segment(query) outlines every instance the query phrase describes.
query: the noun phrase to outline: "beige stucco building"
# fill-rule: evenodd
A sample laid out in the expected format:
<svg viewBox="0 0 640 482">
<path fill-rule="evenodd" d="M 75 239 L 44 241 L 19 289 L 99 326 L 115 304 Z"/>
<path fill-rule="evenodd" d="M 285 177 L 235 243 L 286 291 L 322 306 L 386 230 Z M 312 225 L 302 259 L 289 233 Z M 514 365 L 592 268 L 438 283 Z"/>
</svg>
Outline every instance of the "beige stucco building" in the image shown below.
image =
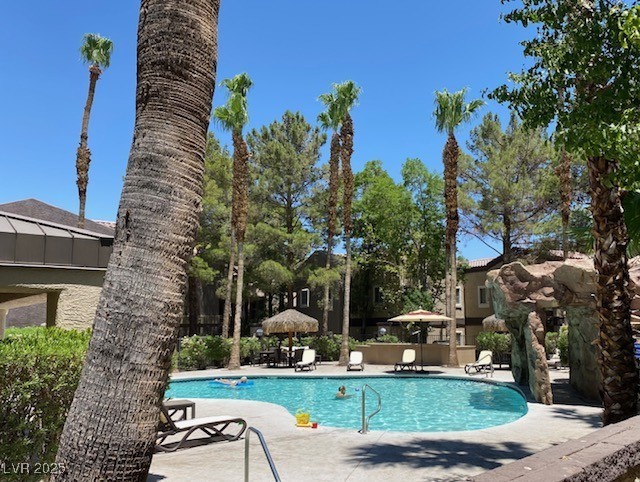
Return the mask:
<svg viewBox="0 0 640 482">
<path fill-rule="evenodd" d="M 0 206 L 0 337 L 4 335 L 5 326 L 41 325 L 83 329 L 91 327 L 113 244 L 113 228 L 89 221 L 85 224 L 88 229 L 80 229 L 70 225 L 75 215 L 35 200 L 27 200 Z M 20 214 L 25 212 L 39 216 L 35 217 Z M 67 224 L 51 221 L 52 218 Z"/>
</svg>

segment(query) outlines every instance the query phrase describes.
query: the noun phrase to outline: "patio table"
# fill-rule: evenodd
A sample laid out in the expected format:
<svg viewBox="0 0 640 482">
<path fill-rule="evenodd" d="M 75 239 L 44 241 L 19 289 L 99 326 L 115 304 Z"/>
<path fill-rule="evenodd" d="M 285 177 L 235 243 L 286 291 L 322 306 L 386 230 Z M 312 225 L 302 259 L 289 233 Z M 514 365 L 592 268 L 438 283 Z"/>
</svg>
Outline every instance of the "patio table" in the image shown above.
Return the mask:
<svg viewBox="0 0 640 482">
<path fill-rule="evenodd" d="M 179 412 L 183 412 L 177 420 L 172 418 L 174 421 L 185 420 L 188 418 L 187 409 L 191 407 L 191 418 L 195 418 L 195 402 L 187 399 L 171 399 L 163 402 L 163 403 L 169 414 L 171 416 Z"/>
</svg>

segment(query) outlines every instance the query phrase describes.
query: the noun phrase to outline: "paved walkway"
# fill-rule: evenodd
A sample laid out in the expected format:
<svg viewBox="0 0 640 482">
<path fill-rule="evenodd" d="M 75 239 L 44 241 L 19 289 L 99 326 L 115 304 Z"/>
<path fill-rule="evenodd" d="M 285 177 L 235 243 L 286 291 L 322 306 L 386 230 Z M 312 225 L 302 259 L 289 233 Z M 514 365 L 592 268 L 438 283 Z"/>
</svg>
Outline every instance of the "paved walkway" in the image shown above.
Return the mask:
<svg viewBox="0 0 640 482">
<path fill-rule="evenodd" d="M 281 406 L 262 402 L 226 400 L 196 399 L 198 417 L 221 414 L 240 416 L 263 433 L 283 481 L 425 481 L 458 481 L 521 458 L 565 441 L 578 438 L 600 427 L 600 408 L 577 396 L 568 385 L 568 370 L 551 370 L 556 405 L 548 406 L 530 402 L 528 414 L 515 422 L 482 430 L 438 433 L 409 433 L 373 431 L 363 436 L 354 430 L 325 427 L 306 429 L 295 427 L 295 418 Z M 186 448 L 170 454 L 155 454 L 148 480 L 170 482 L 220 480 L 231 482 L 243 480 L 244 445 L 243 441 L 223 442 Z M 293 369 L 257 367 L 245 367 L 237 372 L 224 369 L 174 373 L 173 379 L 269 375 L 293 375 Z M 273 480 L 255 434 L 251 439 L 251 481 Z M 316 371 L 296 374 L 300 376 L 345 376 L 345 368 L 333 363 L 322 363 Z M 393 367 L 368 365 L 365 372 L 348 372 L 354 376 L 387 374 Z M 433 376 L 448 375 L 467 377 L 462 369 L 427 367 Z M 494 380 L 514 382 L 509 370 L 496 370 Z"/>
</svg>

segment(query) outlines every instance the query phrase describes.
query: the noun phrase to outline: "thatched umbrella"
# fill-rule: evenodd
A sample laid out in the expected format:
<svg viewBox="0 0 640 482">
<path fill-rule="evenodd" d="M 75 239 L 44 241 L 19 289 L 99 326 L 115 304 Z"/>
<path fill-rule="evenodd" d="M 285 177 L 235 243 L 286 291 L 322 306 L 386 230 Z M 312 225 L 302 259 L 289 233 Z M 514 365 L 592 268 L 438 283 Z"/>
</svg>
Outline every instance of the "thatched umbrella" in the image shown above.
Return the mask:
<svg viewBox="0 0 640 482">
<path fill-rule="evenodd" d="M 288 309 L 263 321 L 262 326 L 265 334 L 280 333 L 288 333 L 289 345 L 289 352 L 292 348 L 292 336 L 293 332 L 318 332 L 318 321 L 311 317 L 294 309 Z"/>
<path fill-rule="evenodd" d="M 483 331 L 494 332 L 507 332 L 509 331 L 506 325 L 505 320 L 497 318 L 495 315 L 491 315 L 483 319 Z"/>
</svg>

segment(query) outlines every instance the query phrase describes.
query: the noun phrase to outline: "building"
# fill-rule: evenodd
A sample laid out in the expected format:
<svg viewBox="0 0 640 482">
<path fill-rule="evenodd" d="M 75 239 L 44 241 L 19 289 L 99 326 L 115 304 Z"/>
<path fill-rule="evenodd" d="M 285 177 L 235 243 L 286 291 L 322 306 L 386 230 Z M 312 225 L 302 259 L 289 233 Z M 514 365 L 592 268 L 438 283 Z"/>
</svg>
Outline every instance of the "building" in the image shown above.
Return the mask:
<svg viewBox="0 0 640 482">
<path fill-rule="evenodd" d="M 77 228 L 77 215 L 34 199 L 0 205 L 0 337 L 4 332 L 5 326 L 54 325 L 69 328 L 87 328 L 92 325 L 114 239 L 114 228 L 106 224 L 86 220 L 85 229 Z"/>
</svg>

